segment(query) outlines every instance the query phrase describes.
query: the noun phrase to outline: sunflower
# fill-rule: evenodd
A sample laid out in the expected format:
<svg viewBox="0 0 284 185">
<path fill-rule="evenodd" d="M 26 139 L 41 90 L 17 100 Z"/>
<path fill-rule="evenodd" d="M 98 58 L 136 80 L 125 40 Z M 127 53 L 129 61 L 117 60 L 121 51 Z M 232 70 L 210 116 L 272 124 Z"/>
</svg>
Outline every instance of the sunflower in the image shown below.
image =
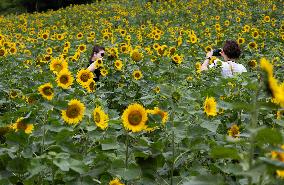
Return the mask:
<svg viewBox="0 0 284 185">
<path fill-rule="evenodd" d="M 80 44 L 77 49 L 79 52 L 85 52 L 86 50 L 86 45 L 84 44 Z"/>
<path fill-rule="evenodd" d="M 176 48 L 174 47 L 170 47 L 169 50 L 170 55 L 172 55 L 176 52 Z"/>
<path fill-rule="evenodd" d="M 142 76 L 143 76 L 141 71 L 139 70 L 135 70 L 132 74 L 135 80 L 138 80 L 142 78 Z"/>
<path fill-rule="evenodd" d="M 110 38 L 109 34 L 103 34 L 103 39 L 105 40 L 109 40 Z"/>
<path fill-rule="evenodd" d="M 64 48 L 70 48 L 71 44 L 68 40 L 67 42 L 64 43 Z"/>
<path fill-rule="evenodd" d="M 272 77 L 273 75 L 273 66 L 269 61 L 264 58 L 263 57 L 260 61 L 260 68 L 264 70 L 268 75 L 268 77 Z"/>
<path fill-rule="evenodd" d="M 46 50 L 46 53 L 50 55 L 51 55 L 53 51 L 52 52 L 52 48 L 48 47 Z"/>
<path fill-rule="evenodd" d="M 256 39 L 260 36 L 259 35 L 258 31 L 253 31 L 252 33 L 252 37 Z"/>
<path fill-rule="evenodd" d="M 103 77 L 107 76 L 108 72 L 108 70 L 104 68 L 103 67 L 100 71 L 100 72 Z"/>
<path fill-rule="evenodd" d="M 22 130 L 27 134 L 31 134 L 34 128 L 33 124 L 29 124 L 25 122 L 25 118 L 21 117 L 17 119 L 16 123 L 15 123 L 11 125 L 10 124 L 10 128 L 16 131 L 16 132 L 20 130 Z"/>
<path fill-rule="evenodd" d="M 216 116 L 217 114 L 217 109 L 216 111 L 217 107 L 216 109 L 217 104 L 214 98 L 215 97 L 209 97 L 209 98 L 207 97 L 204 103 L 204 111 L 207 115 L 208 116 Z"/>
<path fill-rule="evenodd" d="M 224 23 L 225 26 L 229 26 L 230 25 L 230 21 L 228 20 L 227 19 Z"/>
<path fill-rule="evenodd" d="M 248 63 L 248 64 L 251 68 L 255 68 L 257 65 L 257 61 L 255 60 L 250 60 Z"/>
<path fill-rule="evenodd" d="M 16 54 L 17 52 L 17 48 L 16 47 L 12 47 L 9 49 L 9 53 L 12 54 Z"/>
<path fill-rule="evenodd" d="M 114 179 L 109 182 L 109 185 L 123 185 L 125 184 L 121 183 L 119 179 L 117 178 Z"/>
<path fill-rule="evenodd" d="M 160 44 L 156 43 L 153 44 L 153 49 L 158 50 L 158 49 L 160 46 Z"/>
<path fill-rule="evenodd" d="M 94 92 L 96 87 L 96 82 L 92 79 L 93 80 L 89 80 L 86 84 L 85 87 L 89 93 Z"/>
<path fill-rule="evenodd" d="M 62 34 L 57 34 L 56 37 L 56 39 L 60 41 L 64 39 L 64 35 Z"/>
<path fill-rule="evenodd" d="M 243 38 L 238 38 L 237 41 L 238 44 L 240 45 L 244 43 L 245 41 L 245 39 Z"/>
<path fill-rule="evenodd" d="M 137 50 L 133 50 L 131 53 L 131 57 L 134 61 L 138 62 L 138 61 L 142 60 L 143 56 L 144 55 Z"/>
<path fill-rule="evenodd" d="M 51 83 L 46 83 L 38 87 L 38 90 L 43 97 L 48 100 L 52 100 L 53 96 L 54 96 L 54 92 L 53 87 Z"/>
<path fill-rule="evenodd" d="M 76 36 L 77 39 L 82 39 L 83 37 L 83 33 L 79 32 Z"/>
<path fill-rule="evenodd" d="M 146 121 L 148 120 L 147 113 L 144 107 L 141 105 L 137 103 L 135 103 L 130 105 L 129 105 L 126 110 L 124 110 L 122 117 L 122 121 L 125 128 L 125 129 L 129 130 L 133 132 L 137 132 L 142 131 L 145 127 Z"/>
<path fill-rule="evenodd" d="M 284 162 L 284 152 L 276 151 L 271 151 L 271 157 L 273 160 L 277 160 L 279 161 Z M 279 178 L 284 178 L 284 170 L 276 170 L 276 173 Z M 284 151 L 284 145 L 283 145 L 280 147 L 282 151 L 283 149 Z"/>
<path fill-rule="evenodd" d="M 273 103 L 278 104 L 282 107 L 284 107 L 284 81 L 282 84 L 278 84 L 278 80 L 276 79 L 272 76 L 268 78 L 268 80 L 269 88 L 272 94 L 273 99 L 272 100 Z"/>
<path fill-rule="evenodd" d="M 212 50 L 212 47 L 210 46 L 206 46 L 205 49 L 206 52 L 208 52 Z"/>
<path fill-rule="evenodd" d="M 128 53 L 129 49 L 128 45 L 124 44 L 123 43 L 120 47 L 120 52 L 123 53 Z"/>
<path fill-rule="evenodd" d="M 94 120 L 96 125 L 103 130 L 105 130 L 107 128 L 109 119 L 107 114 L 102 110 L 101 106 L 97 107 L 96 107 L 93 112 L 93 114 Z"/>
<path fill-rule="evenodd" d="M 2 48 L 0 48 L 0 57 L 6 56 L 7 52 L 4 47 Z"/>
<path fill-rule="evenodd" d="M 97 69 L 101 67 L 103 67 L 103 63 L 102 59 L 97 59 L 95 63 L 95 69 Z"/>
<path fill-rule="evenodd" d="M 61 88 L 66 89 L 70 88 L 70 87 L 73 83 L 74 78 L 73 77 L 71 73 L 71 72 L 66 69 L 63 70 L 58 73 L 56 80 L 58 86 L 63 87 Z"/>
<path fill-rule="evenodd" d="M 14 99 L 18 96 L 18 92 L 15 90 L 11 90 L 9 93 L 9 97 L 12 99 Z"/>
<path fill-rule="evenodd" d="M 252 49 L 257 49 L 258 47 L 257 43 L 255 42 L 250 42 L 248 45 L 249 48 Z"/>
<path fill-rule="evenodd" d="M 172 61 L 177 64 L 181 64 L 182 60 L 182 57 L 180 55 L 176 54 L 172 56 Z"/>
<path fill-rule="evenodd" d="M 65 69 L 67 70 L 68 66 L 68 64 L 65 60 L 57 58 L 56 58 L 52 59 L 52 60 L 49 67 L 50 67 L 50 70 L 54 72 L 56 74 L 57 74 L 61 71 Z"/>
<path fill-rule="evenodd" d="M 153 89 L 155 93 L 160 93 L 160 87 L 158 86 Z"/>
<path fill-rule="evenodd" d="M 284 170 L 276 170 L 276 173 L 278 177 L 284 179 Z"/>
<path fill-rule="evenodd" d="M 163 126 L 164 124 L 165 126 L 166 121 L 167 123 L 168 117 L 168 113 L 164 111 L 163 111 L 157 107 L 156 107 L 152 110 L 147 110 L 147 113 L 155 115 L 157 115 L 161 116 Z"/>
<path fill-rule="evenodd" d="M 93 79 L 94 77 L 94 75 L 90 70 L 86 69 L 81 69 L 81 70 L 77 72 L 77 76 L 76 80 L 80 85 L 85 86 L 88 82 L 89 81 Z"/>
<path fill-rule="evenodd" d="M 120 60 L 116 60 L 114 64 L 115 65 L 115 69 L 119 71 L 122 69 L 123 65 L 122 61 Z"/>
<path fill-rule="evenodd" d="M 69 124 L 78 124 L 83 118 L 85 110 L 85 108 L 84 104 L 80 102 L 80 101 L 76 99 L 72 99 L 68 104 L 67 110 L 62 110 L 61 112 L 63 120 Z"/>
<path fill-rule="evenodd" d="M 154 40 L 160 40 L 161 36 L 160 34 L 155 34 L 153 37 Z"/>
<path fill-rule="evenodd" d="M 228 131 L 228 135 L 232 137 L 237 138 L 240 133 L 238 125 L 235 124 L 234 123 Z"/>
<path fill-rule="evenodd" d="M 266 16 L 264 16 L 263 20 L 266 22 L 270 22 L 270 18 L 267 14 Z"/>
<path fill-rule="evenodd" d="M 47 40 L 49 36 L 49 34 L 47 33 L 43 33 L 41 36 L 42 39 Z"/>
<path fill-rule="evenodd" d="M 196 72 L 199 73 L 201 72 L 201 63 L 199 62 L 198 61 L 195 65 Z"/>
<path fill-rule="evenodd" d="M 126 30 L 122 29 L 119 30 L 121 31 L 119 31 L 122 37 L 124 37 L 126 34 Z"/>
<path fill-rule="evenodd" d="M 191 35 L 190 38 L 191 43 L 193 43 L 193 44 L 197 42 L 197 38 L 196 35 Z"/>
</svg>

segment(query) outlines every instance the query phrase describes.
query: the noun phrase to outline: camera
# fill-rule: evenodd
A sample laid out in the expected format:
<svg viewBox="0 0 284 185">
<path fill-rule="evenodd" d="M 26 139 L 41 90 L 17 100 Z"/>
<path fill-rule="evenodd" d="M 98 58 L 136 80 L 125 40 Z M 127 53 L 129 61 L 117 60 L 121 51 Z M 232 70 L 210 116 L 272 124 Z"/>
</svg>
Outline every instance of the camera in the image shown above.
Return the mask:
<svg viewBox="0 0 284 185">
<path fill-rule="evenodd" d="M 221 53 L 222 49 L 214 49 L 213 52 L 213 56 L 221 56 Z"/>
</svg>

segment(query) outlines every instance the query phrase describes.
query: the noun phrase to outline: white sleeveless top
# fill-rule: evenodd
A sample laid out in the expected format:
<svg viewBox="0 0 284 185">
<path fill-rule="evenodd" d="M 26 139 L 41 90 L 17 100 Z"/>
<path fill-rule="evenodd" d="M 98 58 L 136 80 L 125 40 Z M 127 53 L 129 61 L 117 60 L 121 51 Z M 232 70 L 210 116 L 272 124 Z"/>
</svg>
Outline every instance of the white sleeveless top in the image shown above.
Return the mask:
<svg viewBox="0 0 284 185">
<path fill-rule="evenodd" d="M 246 68 L 241 64 L 236 63 L 233 61 L 222 62 L 222 61 L 217 59 L 216 61 L 215 59 L 213 63 L 209 65 L 209 68 L 216 67 L 217 67 L 217 64 L 220 63 L 222 64 L 221 67 L 222 70 L 221 73 L 223 77 L 231 77 L 235 74 L 239 74 L 243 72 L 247 72 Z"/>
</svg>

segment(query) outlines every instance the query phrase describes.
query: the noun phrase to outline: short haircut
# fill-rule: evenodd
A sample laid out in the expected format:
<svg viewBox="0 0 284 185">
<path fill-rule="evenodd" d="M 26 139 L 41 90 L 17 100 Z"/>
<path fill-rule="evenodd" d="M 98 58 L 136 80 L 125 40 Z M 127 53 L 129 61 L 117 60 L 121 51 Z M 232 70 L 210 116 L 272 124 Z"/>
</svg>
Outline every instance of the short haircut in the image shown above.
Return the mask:
<svg viewBox="0 0 284 185">
<path fill-rule="evenodd" d="M 95 45 L 93 48 L 93 50 L 92 54 L 97 53 L 99 53 L 99 51 L 104 50 L 106 49 L 102 46 Z"/>
<path fill-rule="evenodd" d="M 224 53 L 230 58 L 232 59 L 236 59 L 239 58 L 240 54 L 241 56 L 241 51 L 239 46 L 237 42 L 232 40 L 227 40 L 225 43 L 224 47 L 223 48 Z"/>
</svg>

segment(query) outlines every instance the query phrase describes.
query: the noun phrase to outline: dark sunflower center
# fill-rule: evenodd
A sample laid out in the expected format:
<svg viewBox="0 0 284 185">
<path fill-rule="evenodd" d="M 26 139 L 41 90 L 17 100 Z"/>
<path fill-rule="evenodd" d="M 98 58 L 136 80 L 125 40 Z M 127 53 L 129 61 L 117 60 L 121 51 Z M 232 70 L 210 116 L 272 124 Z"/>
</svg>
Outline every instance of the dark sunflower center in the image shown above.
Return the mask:
<svg viewBox="0 0 284 185">
<path fill-rule="evenodd" d="M 87 73 L 83 73 L 80 77 L 80 78 L 83 82 L 87 82 L 90 78 L 89 74 Z"/>
<path fill-rule="evenodd" d="M 94 120 L 95 118 L 95 122 L 99 123 L 101 119 L 100 115 L 97 111 L 95 114 Z"/>
<path fill-rule="evenodd" d="M 93 91 L 95 88 L 95 83 L 93 82 L 92 81 L 89 85 L 90 90 Z"/>
<path fill-rule="evenodd" d="M 48 86 L 43 88 L 43 93 L 48 96 L 52 95 L 53 93 L 53 89 L 50 87 Z"/>
<path fill-rule="evenodd" d="M 59 81 L 61 82 L 59 83 L 66 84 L 67 84 L 69 80 L 69 79 L 67 75 L 63 75 L 61 76 Z"/>
<path fill-rule="evenodd" d="M 138 78 L 140 77 L 140 74 L 139 73 L 135 73 L 135 77 Z"/>
<path fill-rule="evenodd" d="M 79 107 L 76 105 L 69 105 L 66 111 L 66 114 L 68 118 L 75 118 L 79 116 L 80 112 L 80 107 Z"/>
<path fill-rule="evenodd" d="M 233 136 L 237 135 L 238 133 L 238 129 L 234 127 L 231 129 L 231 131 Z"/>
<path fill-rule="evenodd" d="M 27 128 L 27 124 L 26 124 L 21 121 L 17 123 L 17 129 L 20 130 L 20 129 L 25 130 Z"/>
<path fill-rule="evenodd" d="M 12 91 L 11 94 L 11 96 L 15 97 L 17 94 L 17 92 L 16 91 Z"/>
<path fill-rule="evenodd" d="M 140 112 L 138 111 L 132 111 L 128 116 L 128 120 L 130 124 L 131 125 L 135 126 L 140 124 L 142 120 L 142 116 Z"/>
<path fill-rule="evenodd" d="M 251 47 L 255 47 L 255 43 L 251 43 L 250 45 Z"/>
<path fill-rule="evenodd" d="M 4 56 L 5 52 L 2 48 L 0 51 L 0 56 Z"/>
</svg>

